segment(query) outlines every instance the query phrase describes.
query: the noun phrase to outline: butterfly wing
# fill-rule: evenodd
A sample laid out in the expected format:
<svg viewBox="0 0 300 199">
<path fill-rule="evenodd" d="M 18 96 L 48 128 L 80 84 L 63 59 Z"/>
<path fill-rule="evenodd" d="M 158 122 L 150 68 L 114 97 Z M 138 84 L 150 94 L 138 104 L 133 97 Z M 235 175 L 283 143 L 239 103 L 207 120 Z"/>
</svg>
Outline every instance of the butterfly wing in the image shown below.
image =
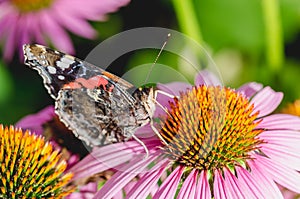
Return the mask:
<svg viewBox="0 0 300 199">
<path fill-rule="evenodd" d="M 126 81 L 93 65 L 74 57 L 52 49 L 39 45 L 24 45 L 25 64 L 38 71 L 42 77 L 46 88 L 51 96 L 56 100 L 55 104 L 56 112 L 62 122 L 67 126 L 81 139 L 85 141 L 90 145 L 97 146 L 115 142 L 123 141 L 129 138 L 139 126 L 136 118 L 137 100 L 127 91 L 135 87 Z M 138 109 L 143 111 L 143 106 Z"/>
</svg>

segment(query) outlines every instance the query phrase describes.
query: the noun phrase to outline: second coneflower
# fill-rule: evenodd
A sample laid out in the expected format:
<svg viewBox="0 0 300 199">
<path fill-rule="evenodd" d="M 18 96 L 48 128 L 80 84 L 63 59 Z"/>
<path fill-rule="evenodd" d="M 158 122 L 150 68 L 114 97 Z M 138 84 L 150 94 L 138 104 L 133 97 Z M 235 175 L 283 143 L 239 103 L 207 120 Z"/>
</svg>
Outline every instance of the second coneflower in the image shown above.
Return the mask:
<svg viewBox="0 0 300 199">
<path fill-rule="evenodd" d="M 8 198 L 12 199 L 27 198 L 62 198 L 72 192 L 73 188 L 66 188 L 67 184 L 73 176 L 71 173 L 63 174 L 67 166 L 66 162 L 61 160 L 60 155 L 58 151 L 54 151 L 52 146 L 49 142 L 45 142 L 43 138 L 30 133 L 29 131 L 24 132 L 20 129 L 15 129 L 12 127 L 4 127 L 0 124 L 0 177 L 1 175 L 0 184 L 0 198 Z"/>
<path fill-rule="evenodd" d="M 274 91 L 269 87 L 263 88 L 261 84 L 253 83 L 247 84 L 236 90 L 221 86 L 210 73 L 205 72 L 199 74 L 196 80 L 196 87 L 175 83 L 159 87 L 164 91 L 178 96 L 173 99 L 157 98 L 162 105 L 168 103 L 168 110 L 163 118 L 159 132 L 168 144 L 164 144 L 157 139 L 143 139 L 150 152 L 149 158 L 143 160 L 143 149 L 134 141 L 123 143 L 114 144 L 97 149 L 71 170 L 75 173 L 74 178 L 76 179 L 112 168 L 119 169 L 96 194 L 94 198 L 111 198 L 123 191 L 127 198 L 145 198 L 150 195 L 154 198 L 197 198 L 201 199 L 246 198 L 282 198 L 282 195 L 276 183 L 296 192 L 300 192 L 300 175 L 297 171 L 300 167 L 300 156 L 298 152 L 300 148 L 300 119 L 291 115 L 279 114 L 268 115 L 277 108 L 283 97 L 283 93 Z"/>
</svg>

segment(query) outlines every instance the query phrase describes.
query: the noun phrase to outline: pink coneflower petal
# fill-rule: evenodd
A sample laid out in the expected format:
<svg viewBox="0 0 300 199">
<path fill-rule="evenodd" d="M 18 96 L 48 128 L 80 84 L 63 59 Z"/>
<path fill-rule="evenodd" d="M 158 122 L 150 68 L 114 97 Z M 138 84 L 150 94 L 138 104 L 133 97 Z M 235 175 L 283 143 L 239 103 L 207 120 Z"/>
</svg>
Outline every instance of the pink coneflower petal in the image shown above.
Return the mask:
<svg viewBox="0 0 300 199">
<path fill-rule="evenodd" d="M 296 171 L 284 166 L 281 164 L 268 158 L 263 157 L 258 155 L 255 155 L 256 161 L 255 163 L 258 169 L 264 171 L 265 174 L 276 181 L 278 183 L 287 188 L 291 190 L 299 193 L 300 191 L 300 174 Z"/>
<path fill-rule="evenodd" d="M 7 38 L 6 39 L 4 54 L 3 55 L 4 59 L 9 60 L 13 57 L 14 50 L 16 46 L 16 42 L 15 38 L 19 36 L 17 28 L 18 24 L 18 16 L 14 15 L 13 15 L 7 20 L 9 20 L 8 24 L 6 27 Z"/>
<path fill-rule="evenodd" d="M 218 170 L 215 170 L 214 176 L 215 174 L 214 181 L 214 197 L 215 199 L 232 198 L 232 197 L 231 193 L 227 190 L 227 192 L 225 192 L 225 189 L 224 180 L 222 176 L 219 172 Z"/>
<path fill-rule="evenodd" d="M 272 112 L 277 108 L 281 101 L 283 97 L 283 93 L 279 92 L 276 92 L 269 87 L 266 87 L 263 89 L 255 95 L 251 101 L 252 102 L 254 103 L 254 108 L 253 112 L 255 112 L 259 111 L 259 113 L 258 117 L 261 117 L 269 114 Z"/>
<path fill-rule="evenodd" d="M 187 90 L 185 89 L 190 89 L 193 87 L 189 84 L 184 82 L 175 82 L 177 83 L 160 84 L 158 82 L 157 87 L 160 91 L 162 91 L 175 96 L 179 96 L 182 91 L 182 89 Z"/>
<path fill-rule="evenodd" d="M 166 159 L 162 161 L 161 161 L 157 164 L 148 172 L 141 177 L 141 178 L 131 190 L 128 194 L 126 198 L 129 199 L 142 198 L 146 198 L 149 194 L 157 185 L 158 180 L 161 176 L 162 174 L 165 170 L 169 163 L 170 162 Z"/>
<path fill-rule="evenodd" d="M 164 181 L 157 192 L 156 193 L 153 197 L 153 199 L 161 199 L 170 198 L 174 198 L 177 188 L 184 170 L 184 167 L 182 166 L 178 166 Z"/>
<path fill-rule="evenodd" d="M 277 185 L 271 180 L 273 179 L 268 178 L 264 175 L 264 171 L 261 170 L 257 168 L 253 161 L 250 161 L 248 162 L 251 169 L 251 172 L 252 176 L 256 176 L 257 180 L 264 184 L 264 188 L 265 186 L 267 188 L 267 192 L 264 194 L 269 197 L 267 198 L 282 199 L 283 197 Z"/>
<path fill-rule="evenodd" d="M 42 125 L 47 122 L 54 118 L 55 115 L 53 106 L 49 106 L 47 107 L 35 114 L 29 115 L 28 115 L 20 120 L 16 123 L 16 127 L 22 128 L 24 129 L 28 129 L 35 133 L 39 135 L 41 135 L 43 131 Z"/>
<path fill-rule="evenodd" d="M 282 130 L 286 129 L 295 130 L 300 130 L 300 119 L 299 117 L 286 114 L 275 114 L 268 116 L 263 118 L 263 119 L 257 126 L 257 128 L 267 129 L 276 130 Z"/>
<path fill-rule="evenodd" d="M 58 22 L 59 23 L 63 26 L 70 30 L 72 32 L 80 36 L 91 39 L 95 37 L 96 36 L 96 32 L 89 23 L 87 23 L 84 19 L 76 18 L 70 15 L 66 15 L 64 10 L 59 9 L 55 9 L 56 13 L 56 16 L 54 16 Z"/>
<path fill-rule="evenodd" d="M 226 189 L 228 189 L 230 194 L 234 196 L 233 198 L 246 198 L 244 194 L 243 195 L 243 191 L 240 187 L 237 181 L 237 180 L 236 176 L 232 174 L 232 173 L 229 169 L 225 168 L 224 171 L 224 176 L 225 180 L 224 182 Z"/>
<path fill-rule="evenodd" d="M 41 21 L 41 25 L 43 28 L 43 30 L 44 34 L 48 36 L 56 47 L 60 49 L 65 52 L 72 54 L 74 53 L 74 49 L 71 41 L 69 37 L 65 31 L 53 18 L 50 14 L 50 13 L 45 12 L 41 12 L 40 15 Z"/>
<path fill-rule="evenodd" d="M 264 198 L 264 192 L 263 187 L 260 186 L 259 181 L 257 183 L 256 179 L 254 179 L 252 175 L 249 174 L 249 171 L 241 167 L 236 167 L 236 170 L 238 182 L 241 189 L 243 189 L 245 195 L 249 198 Z"/>
<path fill-rule="evenodd" d="M 250 83 L 245 84 L 238 88 L 237 91 L 243 93 L 246 97 L 250 98 L 259 91 L 263 88 L 263 85 L 259 83 L 254 82 L 250 82 Z"/>
<path fill-rule="evenodd" d="M 212 73 L 206 70 L 202 70 L 204 71 L 199 72 L 195 79 L 195 84 L 196 86 L 203 85 L 209 86 L 210 85 L 217 86 L 221 86 L 222 84 L 218 78 Z"/>
<path fill-rule="evenodd" d="M 203 170 L 205 171 L 201 171 L 201 173 L 199 177 L 196 191 L 196 198 L 199 199 L 211 199 L 211 192 L 209 182 L 208 183 L 207 171 Z"/>
<path fill-rule="evenodd" d="M 131 161 L 122 168 L 118 168 L 121 170 L 115 173 L 110 180 L 108 180 L 98 193 L 95 196 L 95 198 L 112 198 L 117 192 L 121 191 L 123 187 L 131 181 L 138 173 L 143 172 L 146 167 L 156 158 L 156 155 L 141 160 L 141 157 L 137 157 L 130 160 Z"/>
<path fill-rule="evenodd" d="M 184 199 L 195 198 L 197 182 L 198 172 L 196 169 L 193 169 L 192 171 L 186 179 L 183 184 L 177 197 L 179 199 Z"/>
</svg>

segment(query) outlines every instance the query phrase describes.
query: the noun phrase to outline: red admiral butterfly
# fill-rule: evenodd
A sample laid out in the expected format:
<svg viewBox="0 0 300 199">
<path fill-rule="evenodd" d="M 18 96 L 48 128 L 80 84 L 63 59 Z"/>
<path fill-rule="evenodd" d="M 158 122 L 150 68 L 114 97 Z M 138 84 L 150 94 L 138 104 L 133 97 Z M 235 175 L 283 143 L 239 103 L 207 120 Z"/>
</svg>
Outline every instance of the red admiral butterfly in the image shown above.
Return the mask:
<svg viewBox="0 0 300 199">
<path fill-rule="evenodd" d="M 33 45 L 23 45 L 25 60 L 25 64 L 34 69 L 42 76 L 45 86 L 52 98 L 56 99 L 55 104 L 56 113 L 64 124 L 71 129 L 78 138 L 84 141 L 89 145 L 94 146 L 100 146 L 116 142 L 126 141 L 132 137 L 144 147 L 148 155 L 148 150 L 142 141 L 137 138 L 134 134 L 138 128 L 152 122 L 152 116 L 155 109 L 155 93 L 152 88 L 139 88 L 131 92 L 135 87 L 128 82 L 100 68 L 72 56 L 63 53 L 40 45 L 35 44 Z M 156 129 L 156 133 L 161 138 Z"/>
</svg>

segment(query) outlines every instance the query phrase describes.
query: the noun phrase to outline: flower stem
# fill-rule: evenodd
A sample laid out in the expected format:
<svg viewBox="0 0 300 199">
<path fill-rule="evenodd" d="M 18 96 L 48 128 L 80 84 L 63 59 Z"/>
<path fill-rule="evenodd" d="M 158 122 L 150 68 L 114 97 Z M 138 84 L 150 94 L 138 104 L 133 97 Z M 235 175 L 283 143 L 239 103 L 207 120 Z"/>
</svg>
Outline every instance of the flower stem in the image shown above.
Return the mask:
<svg viewBox="0 0 300 199">
<path fill-rule="evenodd" d="M 201 31 L 194 8 L 192 1 L 188 0 L 172 0 L 173 3 L 175 11 L 176 12 L 179 25 L 179 27 L 183 33 L 188 34 L 186 35 L 190 36 L 200 44 L 202 43 L 202 36 Z"/>
<path fill-rule="evenodd" d="M 265 28 L 266 50 L 266 56 L 267 62 L 273 72 L 279 72 L 282 67 L 284 61 L 284 57 L 283 40 L 281 23 L 279 9 L 279 1 L 277 0 L 263 0 L 262 2 L 262 6 L 265 24 L 266 30 Z"/>
</svg>

